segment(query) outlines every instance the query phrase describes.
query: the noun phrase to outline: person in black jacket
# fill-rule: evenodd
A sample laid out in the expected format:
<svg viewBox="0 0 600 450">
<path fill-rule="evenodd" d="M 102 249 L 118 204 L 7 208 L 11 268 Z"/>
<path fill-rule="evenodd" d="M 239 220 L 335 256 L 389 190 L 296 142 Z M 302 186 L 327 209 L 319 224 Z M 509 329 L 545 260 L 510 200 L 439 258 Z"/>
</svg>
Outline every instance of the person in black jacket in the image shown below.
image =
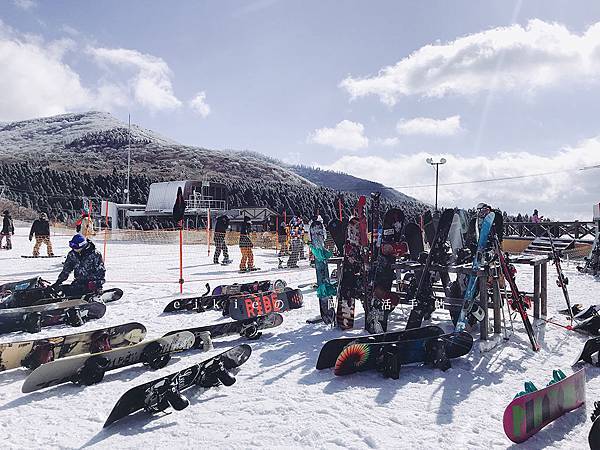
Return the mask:
<svg viewBox="0 0 600 450">
<path fill-rule="evenodd" d="M 62 291 L 63 294 L 69 296 L 80 296 L 88 293 L 101 292 L 105 279 L 105 268 L 102 256 L 96 249 L 93 243 L 79 234 L 77 234 L 70 240 L 69 245 L 72 250 L 68 253 L 63 265 L 63 269 L 59 275 L 56 282 L 50 286 L 56 291 Z M 62 285 L 73 271 L 74 279 L 71 284 Z"/>
<path fill-rule="evenodd" d="M 10 251 L 12 247 L 11 235 L 14 235 L 14 225 L 9 211 L 5 210 L 3 213 L 3 217 L 2 228 L 0 231 L 0 247 Z M 6 239 L 6 246 L 2 247 L 2 243 L 5 237 Z"/>
<path fill-rule="evenodd" d="M 34 236 L 36 241 L 33 250 L 33 256 L 38 258 L 39 254 L 39 250 L 42 244 L 45 244 L 47 248 L 47 256 L 54 256 L 53 251 L 52 244 L 50 240 L 50 226 L 47 214 L 42 212 L 38 220 L 37 218 L 33 223 L 29 235 L 29 239 L 31 242 Z"/>
<path fill-rule="evenodd" d="M 285 255 L 289 255 L 287 244 L 288 232 L 285 221 L 282 220 L 279 224 L 279 227 L 277 231 L 279 248 L 280 248 L 278 256 L 281 257 Z"/>
<path fill-rule="evenodd" d="M 250 236 L 252 223 L 249 217 L 245 216 L 244 221 L 241 226 L 240 231 L 239 245 L 240 249 L 242 255 L 239 267 L 241 272 L 255 270 L 254 266 L 253 253 L 252 249 L 253 245 Z"/>
<path fill-rule="evenodd" d="M 226 215 L 220 215 L 216 220 L 214 232 L 215 252 L 213 258 L 213 262 L 218 265 L 221 252 L 223 253 L 224 260 L 223 260 L 222 264 L 228 264 L 232 262 L 229 258 L 228 249 L 226 243 L 226 234 L 229 227 L 230 218 Z"/>
</svg>

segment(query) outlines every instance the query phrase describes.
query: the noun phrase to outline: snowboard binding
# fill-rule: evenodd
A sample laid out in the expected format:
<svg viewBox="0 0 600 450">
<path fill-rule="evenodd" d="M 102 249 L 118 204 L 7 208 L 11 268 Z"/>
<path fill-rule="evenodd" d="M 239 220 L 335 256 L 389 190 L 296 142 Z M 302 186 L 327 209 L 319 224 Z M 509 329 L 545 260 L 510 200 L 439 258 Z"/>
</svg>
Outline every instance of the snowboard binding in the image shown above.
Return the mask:
<svg viewBox="0 0 600 450">
<path fill-rule="evenodd" d="M 37 333 L 41 331 L 42 325 L 42 316 L 41 312 L 31 312 L 33 313 L 26 314 L 23 321 L 24 327 L 27 332 L 32 333 Z"/>
<path fill-rule="evenodd" d="M 22 366 L 33 370 L 43 364 L 50 362 L 54 360 L 54 345 L 49 342 L 44 342 L 40 344 L 33 347 L 32 349 L 21 362 Z"/>
<path fill-rule="evenodd" d="M 92 356 L 86 360 L 84 365 L 71 380 L 72 381 L 77 384 L 83 384 L 87 386 L 98 383 L 102 380 L 110 362 L 107 358 L 100 356 Z"/>
<path fill-rule="evenodd" d="M 69 308 L 66 312 L 66 320 L 69 325 L 74 327 L 78 327 L 84 325 L 84 321 L 82 317 L 80 309 L 77 307 L 72 307 L 74 308 Z"/>
<path fill-rule="evenodd" d="M 104 331 L 98 331 L 92 335 L 91 340 L 90 349 L 90 353 L 97 353 L 107 351 L 112 349 L 110 341 L 110 336 L 108 332 Z"/>
<path fill-rule="evenodd" d="M 140 358 L 143 363 L 148 366 L 152 369 L 159 369 L 165 367 L 171 359 L 171 355 L 169 353 L 165 353 L 162 345 L 159 342 L 155 341 L 148 344 L 144 349 Z"/>
<path fill-rule="evenodd" d="M 144 400 L 144 409 L 146 412 L 155 413 L 165 411 L 169 406 L 178 411 L 185 409 L 190 404 L 189 400 L 180 392 L 176 379 L 170 383 L 155 387 L 151 387 Z"/>
<path fill-rule="evenodd" d="M 241 330 L 240 334 L 246 338 L 250 340 L 255 340 L 259 339 L 262 335 L 262 333 L 259 329 L 258 325 L 255 321 L 253 323 L 246 326 Z"/>
<path fill-rule="evenodd" d="M 202 387 L 206 388 L 219 386 L 221 383 L 225 386 L 231 386 L 236 382 L 236 378 L 225 368 L 223 361 L 219 359 L 213 361 L 199 377 L 196 381 L 196 384 Z"/>
<path fill-rule="evenodd" d="M 425 363 L 432 365 L 434 367 L 444 371 L 448 370 L 451 366 L 450 360 L 447 355 L 444 341 L 441 339 L 430 339 L 426 344 L 426 356 Z"/>
<path fill-rule="evenodd" d="M 397 344 L 391 344 L 390 346 L 384 349 L 378 361 L 377 368 L 382 374 L 385 378 L 398 379 L 401 366 L 399 362 L 399 358 Z"/>
</svg>

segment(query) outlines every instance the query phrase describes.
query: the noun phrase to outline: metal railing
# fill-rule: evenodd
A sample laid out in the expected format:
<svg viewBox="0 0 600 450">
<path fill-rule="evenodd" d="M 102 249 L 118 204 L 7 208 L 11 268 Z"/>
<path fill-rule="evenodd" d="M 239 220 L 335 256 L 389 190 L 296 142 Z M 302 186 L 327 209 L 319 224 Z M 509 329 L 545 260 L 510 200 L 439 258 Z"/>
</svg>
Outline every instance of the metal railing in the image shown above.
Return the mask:
<svg viewBox="0 0 600 450">
<path fill-rule="evenodd" d="M 534 238 L 540 236 L 546 236 L 549 234 L 555 238 L 566 237 L 576 240 L 589 241 L 595 239 L 596 229 L 595 222 L 586 222 L 575 221 L 571 222 L 542 222 L 538 223 L 528 222 L 504 222 L 504 235 L 507 237 L 513 237 Z"/>
</svg>

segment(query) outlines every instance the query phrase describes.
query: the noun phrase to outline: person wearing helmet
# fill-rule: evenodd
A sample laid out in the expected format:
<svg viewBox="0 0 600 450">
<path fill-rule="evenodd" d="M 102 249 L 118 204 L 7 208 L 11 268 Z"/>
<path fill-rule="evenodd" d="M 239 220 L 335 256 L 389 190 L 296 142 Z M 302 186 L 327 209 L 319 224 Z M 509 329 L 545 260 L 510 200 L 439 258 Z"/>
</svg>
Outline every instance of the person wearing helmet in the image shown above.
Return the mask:
<svg viewBox="0 0 600 450">
<path fill-rule="evenodd" d="M 103 262 L 102 256 L 96 249 L 94 243 L 77 233 L 69 242 L 69 245 L 72 250 L 68 253 L 62 270 L 52 288 L 56 290 L 61 290 L 65 296 L 80 296 L 89 293 L 100 292 L 105 281 L 105 268 Z M 63 282 L 67 280 L 72 271 L 74 275 L 74 281 L 69 285 L 62 285 Z"/>
<path fill-rule="evenodd" d="M 3 213 L 2 227 L 0 231 L 0 247 L 7 250 L 11 250 L 12 248 L 11 235 L 14 235 L 14 225 L 9 211 L 5 210 Z M 6 246 L 2 247 L 2 243 L 5 237 L 6 241 Z"/>
<path fill-rule="evenodd" d="M 45 244 L 47 249 L 47 254 L 49 257 L 53 256 L 53 250 L 52 245 L 50 239 L 50 226 L 47 214 L 42 212 L 39 217 L 39 218 L 34 221 L 30 230 L 29 237 L 29 241 L 33 241 L 32 240 L 35 235 L 35 242 L 33 250 L 33 256 L 38 258 L 40 248 L 42 244 Z"/>
</svg>

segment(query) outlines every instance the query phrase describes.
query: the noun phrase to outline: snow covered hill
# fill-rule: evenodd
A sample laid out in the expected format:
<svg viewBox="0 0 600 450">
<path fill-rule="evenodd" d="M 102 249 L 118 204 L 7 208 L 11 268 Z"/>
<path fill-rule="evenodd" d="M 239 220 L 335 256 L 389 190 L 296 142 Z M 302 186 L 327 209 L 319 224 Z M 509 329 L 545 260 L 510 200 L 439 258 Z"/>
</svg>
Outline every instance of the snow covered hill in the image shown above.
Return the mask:
<svg viewBox="0 0 600 450">
<path fill-rule="evenodd" d="M 559 368 L 569 374 L 573 371 L 569 365 L 587 338 L 556 326 L 537 324 L 542 347 L 540 353 L 531 352 L 522 324 L 515 318 L 514 335 L 491 351 L 481 354 L 477 347 L 466 357 L 455 360 L 447 373 L 425 367 L 402 367 L 399 380 L 384 379 L 377 373 L 362 373 L 337 378 L 331 370 L 317 371 L 314 367 L 323 342 L 345 334 L 362 335 L 363 313 L 358 310 L 357 329 L 348 334 L 320 325 L 307 325 L 305 320 L 318 314 L 317 297 L 310 288 L 304 288 L 304 308 L 284 313 L 284 325 L 264 333 L 260 340 L 250 342 L 254 353 L 240 369 L 234 386 L 186 391 L 191 406 L 180 412 L 151 416 L 142 412 L 102 429 L 105 419 L 120 396 L 131 387 L 187 367 L 244 340 L 236 337 L 215 340 L 215 349 L 207 353 L 194 351 L 178 354 L 165 368 L 151 372 L 138 365 L 107 373 L 103 382 L 87 387 L 67 384 L 29 394 L 20 393 L 27 371 L 19 369 L 0 373 L 0 434 L 3 448 L 124 448 L 223 448 L 232 449 L 265 448 L 495 449 L 514 448 L 502 430 L 502 411 L 529 379 L 539 387 L 550 381 L 553 369 Z M 35 337 L 57 335 L 138 320 L 146 325 L 149 338 L 163 335 L 169 330 L 227 320 L 215 312 L 164 315 L 161 310 L 178 292 L 178 246 L 173 244 L 118 242 L 107 242 L 107 287 L 121 287 L 126 293 L 120 301 L 108 305 L 107 315 L 76 330 L 67 327 L 47 328 Z M 237 272 L 238 248 L 230 248 L 235 264 L 226 267 L 213 265 L 205 245 L 184 246 L 184 295 L 202 292 L 204 283 L 219 284 L 270 278 L 284 278 L 291 287 L 315 281 L 315 273 L 304 260 L 299 270 L 276 270 L 277 259 L 273 251 L 256 249 L 256 261 L 263 271 L 242 275 Z M 600 400 L 600 368 L 587 366 L 587 405 L 555 421 L 518 448 L 586 449 L 593 400 Z M 53 281 L 60 270 L 60 259 L 23 259 L 19 255 L 31 253 L 26 227 L 18 227 L 13 251 L 0 251 L 0 283 L 37 275 Z M 587 305 L 596 303 L 597 279 L 578 274 L 572 264 L 566 268 L 572 300 Z M 549 270 L 549 313 L 557 318 L 556 311 L 565 304 Z M 403 328 L 408 310 L 399 308 L 392 315 L 390 328 Z M 524 289 L 530 289 L 532 272 L 520 266 L 517 281 Z M 56 254 L 66 254 L 69 235 L 53 236 Z M 445 311 L 435 312 L 434 321 L 449 329 L 449 316 Z M 28 339 L 31 335 L 15 333 L 0 336 L 0 342 Z M 102 234 L 95 239 L 102 251 Z"/>
</svg>

